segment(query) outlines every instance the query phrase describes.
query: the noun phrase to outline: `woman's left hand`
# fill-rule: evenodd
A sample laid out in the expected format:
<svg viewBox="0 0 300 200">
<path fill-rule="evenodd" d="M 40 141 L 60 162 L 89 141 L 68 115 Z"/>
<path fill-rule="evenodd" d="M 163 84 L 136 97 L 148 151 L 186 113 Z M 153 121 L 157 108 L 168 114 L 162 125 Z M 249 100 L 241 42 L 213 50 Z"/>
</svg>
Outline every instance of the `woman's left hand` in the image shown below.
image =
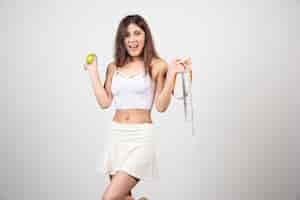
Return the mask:
<svg viewBox="0 0 300 200">
<path fill-rule="evenodd" d="M 190 71 L 192 70 L 192 62 L 190 57 L 188 57 L 186 58 L 180 59 L 179 62 L 180 63 L 184 65 L 185 66 L 185 70 Z"/>
<path fill-rule="evenodd" d="M 168 73 L 172 76 L 177 74 L 178 73 L 189 71 L 193 70 L 192 69 L 192 65 L 191 58 L 189 57 L 185 58 L 178 59 L 180 58 L 173 59 L 170 63 L 168 70 Z"/>
</svg>

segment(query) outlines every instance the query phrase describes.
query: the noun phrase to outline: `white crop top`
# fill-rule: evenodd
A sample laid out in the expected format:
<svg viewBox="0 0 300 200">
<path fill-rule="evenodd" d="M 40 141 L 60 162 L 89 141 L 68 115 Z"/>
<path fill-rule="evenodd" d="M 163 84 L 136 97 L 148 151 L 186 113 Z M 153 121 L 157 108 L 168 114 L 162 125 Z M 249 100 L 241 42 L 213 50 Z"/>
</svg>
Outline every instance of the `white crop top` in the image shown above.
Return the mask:
<svg viewBox="0 0 300 200">
<path fill-rule="evenodd" d="M 115 109 L 147 109 L 151 110 L 153 105 L 154 91 L 154 83 L 151 79 L 150 75 L 145 71 L 141 73 L 129 76 L 120 71 L 116 70 L 115 71 L 112 78 L 112 83 L 111 87 L 113 98 L 113 105 Z"/>
</svg>

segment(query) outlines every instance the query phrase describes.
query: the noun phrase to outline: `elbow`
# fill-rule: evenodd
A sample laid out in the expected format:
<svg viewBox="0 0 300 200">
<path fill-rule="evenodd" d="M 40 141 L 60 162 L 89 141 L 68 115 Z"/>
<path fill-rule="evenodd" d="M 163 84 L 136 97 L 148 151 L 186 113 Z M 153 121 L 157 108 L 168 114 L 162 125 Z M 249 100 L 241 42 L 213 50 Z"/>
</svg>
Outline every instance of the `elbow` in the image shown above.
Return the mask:
<svg viewBox="0 0 300 200">
<path fill-rule="evenodd" d="M 101 109 L 105 110 L 109 108 L 111 104 L 111 102 L 99 102 L 98 100 L 98 105 L 99 105 Z"/>
<path fill-rule="evenodd" d="M 156 109 L 158 112 L 162 112 L 161 113 L 166 111 L 168 106 L 162 106 L 157 103 L 156 105 Z"/>
<path fill-rule="evenodd" d="M 104 110 L 108 109 L 110 106 L 108 105 L 100 105 L 100 108 Z"/>
<path fill-rule="evenodd" d="M 166 111 L 167 109 L 168 108 L 164 108 L 162 109 L 157 109 L 158 112 L 162 113 Z"/>
<path fill-rule="evenodd" d="M 112 103 L 112 97 L 108 95 L 105 93 L 104 95 L 99 93 L 96 93 L 96 101 L 100 108 L 103 109 L 108 109 Z"/>
<path fill-rule="evenodd" d="M 156 110 L 159 112 L 161 112 L 161 113 L 166 111 L 170 103 L 170 99 L 164 100 L 160 98 L 159 97 L 155 103 Z"/>
</svg>

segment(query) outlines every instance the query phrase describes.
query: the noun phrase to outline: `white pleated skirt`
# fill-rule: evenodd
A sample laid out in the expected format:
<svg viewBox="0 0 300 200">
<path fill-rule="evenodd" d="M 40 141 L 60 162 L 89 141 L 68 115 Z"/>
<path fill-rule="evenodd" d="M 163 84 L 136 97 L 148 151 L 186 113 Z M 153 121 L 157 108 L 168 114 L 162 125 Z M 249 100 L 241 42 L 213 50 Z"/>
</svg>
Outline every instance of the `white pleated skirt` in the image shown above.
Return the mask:
<svg viewBox="0 0 300 200">
<path fill-rule="evenodd" d="M 118 171 L 122 171 L 138 179 L 146 181 L 157 180 L 159 179 L 159 172 L 157 152 L 157 146 L 158 138 L 154 130 L 154 125 L 150 123 L 134 124 L 115 123 L 113 120 L 109 129 L 108 140 L 108 144 L 104 150 L 103 156 L 97 171 L 105 175 L 114 175 Z"/>
</svg>

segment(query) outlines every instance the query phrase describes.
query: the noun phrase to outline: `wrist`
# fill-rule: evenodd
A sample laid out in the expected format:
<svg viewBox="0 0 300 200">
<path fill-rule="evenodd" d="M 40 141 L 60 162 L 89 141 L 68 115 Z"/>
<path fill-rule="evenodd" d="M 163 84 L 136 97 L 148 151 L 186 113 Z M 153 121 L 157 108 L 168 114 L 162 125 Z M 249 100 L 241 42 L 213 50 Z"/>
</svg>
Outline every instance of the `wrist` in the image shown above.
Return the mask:
<svg viewBox="0 0 300 200">
<path fill-rule="evenodd" d="M 176 80 L 177 73 L 175 72 L 171 72 L 167 74 L 167 77 L 166 84 L 169 89 L 172 94 L 174 89 L 175 88 Z"/>
<path fill-rule="evenodd" d="M 168 70 L 167 74 L 167 78 L 168 80 L 172 80 L 175 79 L 177 73 L 173 70 Z"/>
<path fill-rule="evenodd" d="M 98 76 L 99 74 L 98 75 L 98 70 L 96 69 L 92 69 L 94 70 L 87 70 L 89 75 L 92 76 Z"/>
</svg>

